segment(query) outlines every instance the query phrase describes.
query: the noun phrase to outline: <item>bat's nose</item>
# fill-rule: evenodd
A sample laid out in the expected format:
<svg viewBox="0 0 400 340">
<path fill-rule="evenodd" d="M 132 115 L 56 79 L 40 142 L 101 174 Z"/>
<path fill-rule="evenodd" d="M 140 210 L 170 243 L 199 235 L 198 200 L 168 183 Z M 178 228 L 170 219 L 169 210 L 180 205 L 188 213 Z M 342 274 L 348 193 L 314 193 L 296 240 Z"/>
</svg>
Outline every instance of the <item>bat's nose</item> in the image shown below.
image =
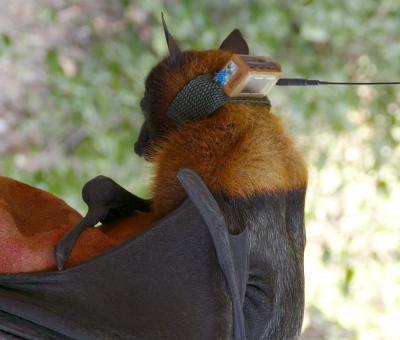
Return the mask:
<svg viewBox="0 0 400 340">
<path fill-rule="evenodd" d="M 143 147 L 139 141 L 136 141 L 134 144 L 134 151 L 138 156 L 142 157 L 143 155 Z"/>
</svg>

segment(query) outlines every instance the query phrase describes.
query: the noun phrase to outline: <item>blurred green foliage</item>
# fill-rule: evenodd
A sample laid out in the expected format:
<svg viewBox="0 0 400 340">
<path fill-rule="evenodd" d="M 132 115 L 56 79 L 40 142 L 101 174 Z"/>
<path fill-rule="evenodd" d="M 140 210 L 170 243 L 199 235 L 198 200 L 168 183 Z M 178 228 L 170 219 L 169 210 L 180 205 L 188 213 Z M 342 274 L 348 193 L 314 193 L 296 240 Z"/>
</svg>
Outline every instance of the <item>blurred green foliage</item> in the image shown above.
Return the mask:
<svg viewBox="0 0 400 340">
<path fill-rule="evenodd" d="M 100 173 L 111 176 L 124 186 L 141 195 L 147 195 L 150 168 L 132 152 L 142 119 L 138 104 L 143 92 L 143 82 L 150 69 L 167 52 L 160 20 L 160 11 L 164 10 L 170 30 L 185 49 L 214 49 L 233 28 L 239 28 L 248 41 L 252 54 L 271 55 L 282 64 L 284 76 L 337 81 L 400 80 L 400 8 L 397 0 L 260 1 L 142 1 L 108 1 L 106 7 L 85 10 L 85 1 L 61 1 L 62 6 L 44 1 L 33 12 L 34 20 L 47 30 L 60 26 L 74 13 L 70 30 L 76 29 L 76 34 L 87 33 L 85 42 L 46 46 L 42 57 L 45 76 L 45 90 L 28 90 L 20 99 L 22 108 L 15 123 L 10 123 L 13 135 L 28 136 L 23 147 L 2 148 L 0 173 L 45 189 L 65 199 L 75 208 L 84 211 L 80 198 L 80 189 L 87 180 Z M 400 240 L 398 207 L 400 203 L 399 175 L 400 161 L 400 87 L 378 86 L 335 87 L 328 86 L 316 88 L 274 88 L 269 95 L 276 113 L 285 116 L 308 161 L 310 173 L 310 184 L 307 201 L 308 248 L 306 254 L 307 303 L 304 339 L 400 339 L 398 328 L 400 317 Z M 17 33 L 0 33 L 0 60 L 10 59 L 21 68 L 18 72 L 20 79 L 30 68 L 23 63 L 34 53 L 29 47 L 29 30 Z M 79 54 L 70 53 L 70 48 L 77 46 Z M 7 143 L 0 130 L 0 143 Z"/>
</svg>

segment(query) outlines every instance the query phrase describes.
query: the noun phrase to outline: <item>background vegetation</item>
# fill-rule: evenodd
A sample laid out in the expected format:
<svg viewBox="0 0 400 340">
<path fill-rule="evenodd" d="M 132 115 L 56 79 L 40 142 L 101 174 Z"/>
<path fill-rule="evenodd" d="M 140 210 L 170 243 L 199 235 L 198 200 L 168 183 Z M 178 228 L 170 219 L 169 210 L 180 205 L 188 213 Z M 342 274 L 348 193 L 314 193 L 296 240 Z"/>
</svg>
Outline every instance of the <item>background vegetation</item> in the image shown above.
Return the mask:
<svg viewBox="0 0 400 340">
<path fill-rule="evenodd" d="M 138 103 L 143 91 L 143 81 L 150 68 L 167 52 L 160 21 L 160 10 L 164 10 L 170 29 L 185 49 L 214 49 L 233 28 L 238 27 L 246 38 L 254 54 L 271 55 L 283 65 L 284 75 L 341 81 L 400 80 L 400 9 L 398 0 L 338 0 L 302 1 L 263 0 L 202 1 L 88 0 L 3 0 L 0 17 L 0 174 L 12 177 L 49 191 L 61 197 L 82 213 L 85 209 L 80 199 L 80 190 L 85 181 L 98 174 L 109 175 L 137 194 L 146 195 L 150 168 L 132 152 L 142 118 Z M 274 88 L 270 95 L 275 113 L 285 116 L 307 159 L 310 175 L 306 210 L 308 242 L 306 253 L 307 307 L 303 339 L 400 339 L 400 244 L 399 221 L 400 192 L 399 181 L 400 155 L 400 87 L 329 87 L 321 88 Z"/>
</svg>

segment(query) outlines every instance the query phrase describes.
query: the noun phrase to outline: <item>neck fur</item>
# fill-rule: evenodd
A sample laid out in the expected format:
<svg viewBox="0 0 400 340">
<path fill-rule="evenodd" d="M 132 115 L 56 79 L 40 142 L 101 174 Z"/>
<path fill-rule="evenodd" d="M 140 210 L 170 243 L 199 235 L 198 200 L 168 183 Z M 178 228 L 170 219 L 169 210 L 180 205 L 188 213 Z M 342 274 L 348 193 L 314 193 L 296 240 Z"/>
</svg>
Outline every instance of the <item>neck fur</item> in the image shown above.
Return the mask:
<svg viewBox="0 0 400 340">
<path fill-rule="evenodd" d="M 224 193 L 232 197 L 249 197 L 259 194 L 293 190 L 307 187 L 307 171 L 303 159 L 293 143 L 279 117 L 272 114 L 267 108 L 254 105 L 236 104 L 227 104 L 213 115 L 203 120 L 186 124 L 169 133 L 167 137 L 161 144 L 154 159 L 156 167 L 152 190 L 153 198 L 153 209 L 157 216 L 163 216 L 176 208 L 185 198 L 185 192 L 176 178 L 177 171 L 182 168 L 189 168 L 195 171 L 203 180 L 213 193 Z"/>
</svg>

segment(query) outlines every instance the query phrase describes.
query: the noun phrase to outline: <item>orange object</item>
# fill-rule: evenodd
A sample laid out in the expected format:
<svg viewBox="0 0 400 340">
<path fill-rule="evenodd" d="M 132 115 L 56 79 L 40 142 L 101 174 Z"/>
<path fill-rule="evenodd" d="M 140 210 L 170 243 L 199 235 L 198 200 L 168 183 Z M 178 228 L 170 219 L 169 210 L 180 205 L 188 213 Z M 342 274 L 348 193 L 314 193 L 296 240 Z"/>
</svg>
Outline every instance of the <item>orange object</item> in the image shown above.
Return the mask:
<svg viewBox="0 0 400 340">
<path fill-rule="evenodd" d="M 281 66 L 276 61 L 269 57 L 261 56 L 254 56 L 234 54 L 228 63 L 223 67 L 222 72 L 226 72 L 226 83 L 223 87 L 224 92 L 229 96 L 234 97 L 264 97 L 270 89 L 274 86 L 280 77 L 281 73 Z"/>
<path fill-rule="evenodd" d="M 0 176 L 0 273 L 42 272 L 55 270 L 54 246 L 62 239 L 64 235 L 82 219 L 81 215 L 62 200 L 49 193 L 11 179 Z M 144 214 L 127 218 L 109 225 L 105 225 L 100 228 L 89 228 L 83 232 L 73 250 L 66 267 L 71 267 L 101 254 L 117 245 L 142 232 L 153 222 L 152 214 Z"/>
</svg>

